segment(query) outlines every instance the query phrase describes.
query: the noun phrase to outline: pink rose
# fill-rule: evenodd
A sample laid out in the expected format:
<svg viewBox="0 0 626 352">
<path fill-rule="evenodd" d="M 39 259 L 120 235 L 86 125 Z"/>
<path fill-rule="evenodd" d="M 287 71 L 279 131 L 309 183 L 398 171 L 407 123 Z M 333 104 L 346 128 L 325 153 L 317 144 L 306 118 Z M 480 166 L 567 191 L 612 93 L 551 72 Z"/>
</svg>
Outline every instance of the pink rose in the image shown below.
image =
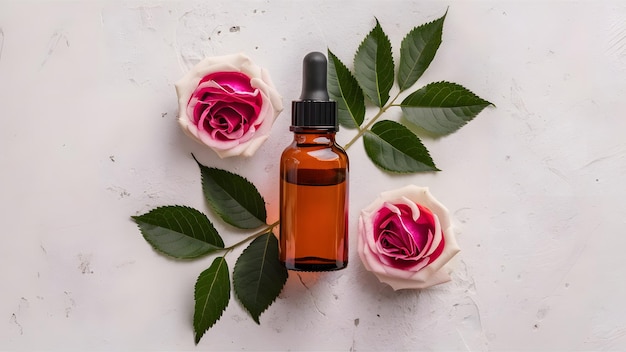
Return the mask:
<svg viewBox="0 0 626 352">
<path fill-rule="evenodd" d="M 181 79 L 175 84 L 179 102 L 179 124 L 187 135 L 213 149 L 221 158 L 239 155 L 251 156 L 268 137 L 272 126 L 276 118 L 283 109 L 282 98 L 273 85 L 267 71 L 254 64 L 248 57 L 242 54 L 235 54 L 223 56 L 206 58 L 195 66 Z"/>
<path fill-rule="evenodd" d="M 432 196 L 428 188 L 411 185 L 395 190 L 382 193 L 375 201 L 362 211 L 359 220 L 357 243 L 359 255 L 366 269 L 374 273 L 380 281 L 389 284 L 394 290 L 410 288 L 424 288 L 446 282 L 450 280 L 448 272 L 444 267 L 459 250 L 453 231 L 448 210 Z"/>
</svg>

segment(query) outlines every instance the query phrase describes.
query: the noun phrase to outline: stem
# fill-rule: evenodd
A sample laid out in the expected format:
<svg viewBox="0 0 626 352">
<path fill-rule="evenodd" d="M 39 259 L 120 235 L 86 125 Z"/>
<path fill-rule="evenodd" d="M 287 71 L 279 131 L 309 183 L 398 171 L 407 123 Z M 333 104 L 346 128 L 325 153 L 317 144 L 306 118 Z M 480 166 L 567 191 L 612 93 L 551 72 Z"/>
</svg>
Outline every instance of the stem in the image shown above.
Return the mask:
<svg viewBox="0 0 626 352">
<path fill-rule="evenodd" d="M 236 243 L 228 247 L 223 248 L 223 250 L 227 251 L 231 251 L 235 248 L 245 243 L 255 239 L 266 233 L 271 232 L 273 228 L 277 226 L 280 222 L 280 220 L 277 220 L 277 221 L 273 223 L 268 225 L 264 228 L 255 233 Z"/>
<path fill-rule="evenodd" d="M 369 130 L 376 121 L 381 116 L 391 107 L 396 106 L 400 106 L 393 103 L 398 99 L 401 92 L 398 92 L 394 98 L 387 104 L 379 109 L 378 113 L 362 128 L 360 128 L 357 134 L 344 146 L 344 150 L 347 150 L 351 146 L 361 137 L 362 137 L 365 132 Z"/>
</svg>

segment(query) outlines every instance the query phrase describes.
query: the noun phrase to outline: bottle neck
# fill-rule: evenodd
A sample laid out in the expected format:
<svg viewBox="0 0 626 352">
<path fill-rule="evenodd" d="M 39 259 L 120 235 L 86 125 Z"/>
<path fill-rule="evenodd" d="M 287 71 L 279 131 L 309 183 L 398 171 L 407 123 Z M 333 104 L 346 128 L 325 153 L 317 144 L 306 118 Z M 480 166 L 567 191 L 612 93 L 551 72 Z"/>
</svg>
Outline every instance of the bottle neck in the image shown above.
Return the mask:
<svg viewBox="0 0 626 352">
<path fill-rule="evenodd" d="M 304 128 L 300 127 L 296 129 L 293 129 L 294 135 L 294 141 L 298 144 L 325 145 L 331 145 L 335 143 L 335 137 L 336 131 L 328 129 L 324 129 Z"/>
</svg>

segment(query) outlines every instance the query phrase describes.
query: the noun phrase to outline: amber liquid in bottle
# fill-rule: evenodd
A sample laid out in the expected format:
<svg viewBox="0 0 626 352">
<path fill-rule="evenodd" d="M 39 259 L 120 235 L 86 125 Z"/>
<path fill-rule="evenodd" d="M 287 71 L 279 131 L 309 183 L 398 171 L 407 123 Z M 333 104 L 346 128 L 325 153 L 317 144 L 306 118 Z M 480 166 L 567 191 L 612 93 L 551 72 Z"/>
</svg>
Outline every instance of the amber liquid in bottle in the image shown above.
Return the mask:
<svg viewBox="0 0 626 352">
<path fill-rule="evenodd" d="M 302 129 L 294 135 L 294 142 L 282 153 L 280 171 L 280 199 L 281 203 L 280 216 L 280 259 L 287 269 L 305 271 L 323 271 L 338 270 L 346 267 L 348 262 L 348 157 L 341 147 L 336 144 L 334 138 L 336 132 L 311 129 Z"/>
</svg>

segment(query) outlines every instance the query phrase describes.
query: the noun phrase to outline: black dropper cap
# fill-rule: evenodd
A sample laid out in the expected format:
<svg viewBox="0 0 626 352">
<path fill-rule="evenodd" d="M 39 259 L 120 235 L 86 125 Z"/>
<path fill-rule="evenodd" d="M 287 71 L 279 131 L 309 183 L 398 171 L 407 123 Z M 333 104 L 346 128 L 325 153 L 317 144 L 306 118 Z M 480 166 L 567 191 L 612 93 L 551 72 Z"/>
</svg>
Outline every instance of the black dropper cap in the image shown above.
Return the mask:
<svg viewBox="0 0 626 352">
<path fill-rule="evenodd" d="M 327 61 L 325 55 L 319 52 L 311 52 L 304 57 L 303 62 L 303 67 L 302 90 L 300 98 L 292 102 L 292 123 L 291 130 L 296 131 L 302 128 L 320 129 L 334 131 L 338 131 L 338 125 L 336 116 L 337 112 L 336 102 L 330 100 L 327 90 Z"/>
</svg>

